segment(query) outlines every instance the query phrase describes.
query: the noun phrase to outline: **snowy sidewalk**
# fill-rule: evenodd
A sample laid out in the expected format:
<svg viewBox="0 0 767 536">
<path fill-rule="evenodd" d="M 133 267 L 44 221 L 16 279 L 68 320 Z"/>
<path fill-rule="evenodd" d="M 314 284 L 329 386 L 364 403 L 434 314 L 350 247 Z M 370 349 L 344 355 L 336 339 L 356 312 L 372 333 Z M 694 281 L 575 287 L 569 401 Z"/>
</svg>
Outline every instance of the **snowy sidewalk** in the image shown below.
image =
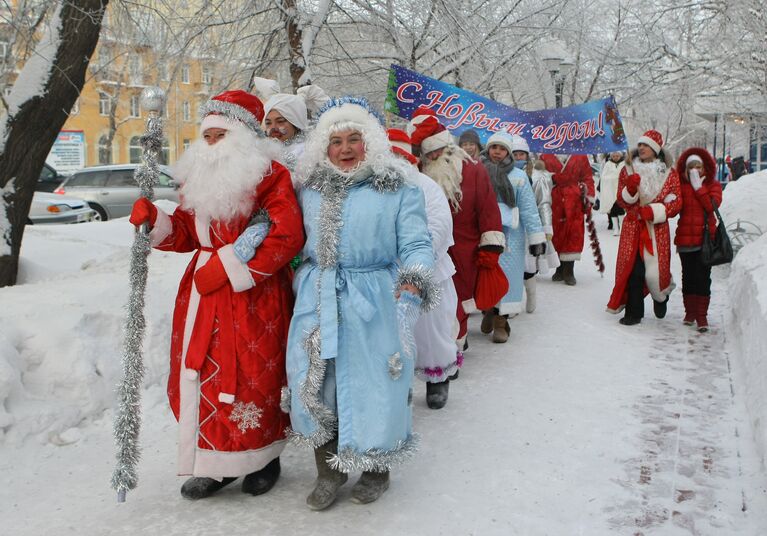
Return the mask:
<svg viewBox="0 0 767 536">
<path fill-rule="evenodd" d="M 364 506 L 350 504 L 348 483 L 334 506 L 324 512 L 310 512 L 304 503 L 315 476 L 311 452 L 290 446 L 282 457 L 283 473 L 275 488 L 262 498 L 242 495 L 237 482 L 210 499 L 194 503 L 182 499 L 178 491 L 183 479 L 175 476 L 176 427 L 159 386 L 151 387 L 144 396 L 143 459 L 139 469 L 140 483 L 119 506 L 109 485 L 113 462 L 111 413 L 80 428 L 80 438 L 68 446 L 41 445 L 30 439 L 22 448 L 0 447 L 0 466 L 4 484 L 0 489 L 0 513 L 4 533 L 16 535 L 63 534 L 228 534 L 288 535 L 333 534 L 368 535 L 690 535 L 757 535 L 767 533 L 767 479 L 758 464 L 748 423 L 724 346 L 723 321 L 724 289 L 717 284 L 709 334 L 701 335 L 681 323 L 681 291 L 674 291 L 666 320 L 646 319 L 639 327 L 625 328 L 603 310 L 611 289 L 616 239 L 601 231 L 607 267 L 606 277 L 600 280 L 588 256 L 575 266 L 579 284 L 573 288 L 540 279 L 538 312 L 511 320 L 512 334 L 508 344 L 494 344 L 478 330 L 479 316 L 471 317 L 470 346 L 459 380 L 452 383 L 448 405 L 438 412 L 426 409 L 424 385 L 415 384 L 415 429 L 422 435 L 421 450 L 413 461 L 392 473 L 392 487 L 378 502 Z"/>
</svg>

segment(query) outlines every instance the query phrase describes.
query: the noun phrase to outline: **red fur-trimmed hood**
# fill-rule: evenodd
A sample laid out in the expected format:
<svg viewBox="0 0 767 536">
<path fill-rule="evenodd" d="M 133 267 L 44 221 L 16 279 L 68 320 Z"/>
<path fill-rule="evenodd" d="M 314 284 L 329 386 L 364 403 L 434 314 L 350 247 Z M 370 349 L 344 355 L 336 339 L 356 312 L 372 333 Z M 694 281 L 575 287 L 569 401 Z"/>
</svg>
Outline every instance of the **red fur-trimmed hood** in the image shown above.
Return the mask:
<svg viewBox="0 0 767 536">
<path fill-rule="evenodd" d="M 716 180 L 716 163 L 712 155 L 705 149 L 697 147 L 693 147 L 686 150 L 681 154 L 676 163 L 676 169 L 681 181 L 685 182 L 689 182 L 686 172 L 686 160 L 692 155 L 697 155 L 703 161 L 705 180 L 706 183 L 713 180 Z"/>
</svg>

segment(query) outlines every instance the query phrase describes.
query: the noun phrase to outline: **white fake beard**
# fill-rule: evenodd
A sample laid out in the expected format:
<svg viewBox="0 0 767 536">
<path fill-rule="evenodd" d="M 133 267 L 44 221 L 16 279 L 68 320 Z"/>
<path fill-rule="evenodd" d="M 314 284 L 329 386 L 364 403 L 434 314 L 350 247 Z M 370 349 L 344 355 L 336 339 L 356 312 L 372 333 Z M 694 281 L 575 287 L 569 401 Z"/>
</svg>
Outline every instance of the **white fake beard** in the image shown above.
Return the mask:
<svg viewBox="0 0 767 536">
<path fill-rule="evenodd" d="M 463 155 L 470 159 L 467 153 L 461 149 L 457 151 L 452 147 L 444 150 L 442 154 L 435 160 L 431 160 L 427 158 L 422 159 L 423 167 L 423 172 L 441 186 L 454 211 L 460 210 L 460 203 L 462 199 L 461 183 L 462 181 Z"/>
<path fill-rule="evenodd" d="M 660 192 L 664 185 L 667 177 L 667 168 L 665 163 L 658 159 L 648 163 L 641 162 L 639 159 L 635 159 L 633 163 L 634 171 L 641 176 L 641 180 L 639 185 L 640 201 L 645 204 L 652 202 Z"/>
<path fill-rule="evenodd" d="M 229 130 L 223 139 L 213 145 L 208 145 L 204 139 L 195 140 L 172 168 L 171 174 L 182 184 L 179 190 L 182 208 L 193 211 L 203 219 L 229 221 L 239 216 L 248 216 L 253 207 L 257 187 L 271 164 L 271 157 L 268 142 L 261 140 L 245 126 L 238 123 Z"/>
</svg>

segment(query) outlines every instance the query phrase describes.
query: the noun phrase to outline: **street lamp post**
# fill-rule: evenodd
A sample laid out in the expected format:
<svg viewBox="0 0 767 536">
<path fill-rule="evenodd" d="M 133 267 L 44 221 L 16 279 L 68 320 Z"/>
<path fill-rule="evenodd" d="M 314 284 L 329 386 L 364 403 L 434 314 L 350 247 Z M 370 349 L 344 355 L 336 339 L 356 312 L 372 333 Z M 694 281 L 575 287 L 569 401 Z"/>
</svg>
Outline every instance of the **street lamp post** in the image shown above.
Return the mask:
<svg viewBox="0 0 767 536">
<path fill-rule="evenodd" d="M 555 97 L 555 107 L 560 108 L 562 105 L 565 80 L 574 64 L 560 57 L 553 56 L 544 58 L 543 61 L 551 76 Z"/>
</svg>

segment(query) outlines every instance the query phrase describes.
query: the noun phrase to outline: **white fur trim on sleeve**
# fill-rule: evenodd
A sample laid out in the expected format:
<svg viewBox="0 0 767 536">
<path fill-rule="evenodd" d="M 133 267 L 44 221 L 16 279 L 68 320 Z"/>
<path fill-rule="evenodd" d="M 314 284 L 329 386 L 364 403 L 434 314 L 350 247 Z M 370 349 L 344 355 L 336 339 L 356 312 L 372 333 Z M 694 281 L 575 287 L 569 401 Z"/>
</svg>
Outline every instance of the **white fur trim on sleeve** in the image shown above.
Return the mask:
<svg viewBox="0 0 767 536">
<path fill-rule="evenodd" d="M 220 392 L 218 396 L 218 401 L 224 403 L 229 404 L 233 404 L 235 398 L 233 394 Z"/>
<path fill-rule="evenodd" d="M 487 231 L 482 233 L 480 239 L 479 247 L 488 246 L 498 246 L 505 247 L 506 243 L 505 239 L 505 235 L 500 231 Z"/>
<path fill-rule="evenodd" d="M 528 241 L 530 245 L 540 244 L 546 242 L 546 236 L 544 232 L 536 232 L 528 235 Z"/>
<path fill-rule="evenodd" d="M 224 268 L 234 291 L 239 292 L 252 288 L 255 283 L 246 264 L 241 262 L 234 253 L 233 244 L 228 244 L 218 249 L 218 254 Z"/>
<path fill-rule="evenodd" d="M 649 205 L 653 211 L 653 224 L 661 223 L 666 221 L 667 219 L 666 207 L 661 203 L 653 203 Z"/>
<path fill-rule="evenodd" d="M 172 232 L 172 223 L 169 216 L 161 209 L 157 208 L 157 216 L 153 227 L 149 234 L 151 247 L 155 247 L 161 244 Z"/>
<path fill-rule="evenodd" d="M 625 188 L 624 187 L 621 194 L 624 201 L 629 204 L 635 204 L 639 199 L 639 192 L 638 192 L 634 195 L 629 194 L 627 189 Z"/>
</svg>

